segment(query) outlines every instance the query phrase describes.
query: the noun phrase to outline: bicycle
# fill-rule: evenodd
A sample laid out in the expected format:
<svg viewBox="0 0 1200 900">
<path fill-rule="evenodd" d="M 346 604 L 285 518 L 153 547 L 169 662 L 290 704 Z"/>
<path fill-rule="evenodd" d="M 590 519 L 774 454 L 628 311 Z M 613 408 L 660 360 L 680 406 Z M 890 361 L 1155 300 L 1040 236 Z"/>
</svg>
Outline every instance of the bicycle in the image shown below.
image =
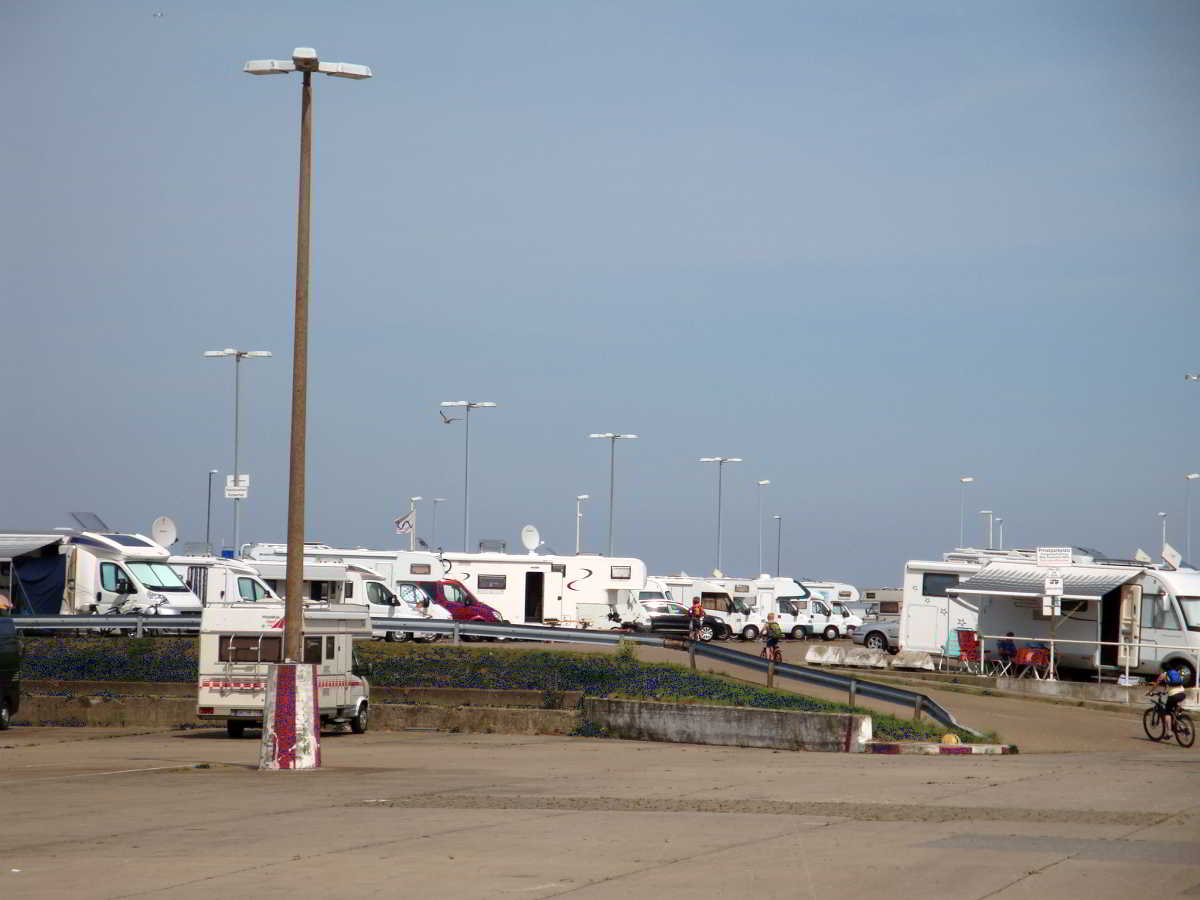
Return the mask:
<svg viewBox="0 0 1200 900">
<path fill-rule="evenodd" d="M 1153 698 L 1152 705 L 1143 713 L 1143 727 L 1148 737 L 1153 741 L 1169 740 L 1166 730 L 1165 718 L 1166 712 L 1165 691 L 1154 691 L 1146 695 Z M 1195 740 L 1195 727 L 1190 716 L 1177 706 L 1173 713 L 1173 735 L 1181 747 L 1190 748 Z"/>
<path fill-rule="evenodd" d="M 781 649 L 778 645 L 772 648 L 765 644 L 760 652 L 760 658 L 777 663 L 783 663 L 783 658 Z"/>
</svg>

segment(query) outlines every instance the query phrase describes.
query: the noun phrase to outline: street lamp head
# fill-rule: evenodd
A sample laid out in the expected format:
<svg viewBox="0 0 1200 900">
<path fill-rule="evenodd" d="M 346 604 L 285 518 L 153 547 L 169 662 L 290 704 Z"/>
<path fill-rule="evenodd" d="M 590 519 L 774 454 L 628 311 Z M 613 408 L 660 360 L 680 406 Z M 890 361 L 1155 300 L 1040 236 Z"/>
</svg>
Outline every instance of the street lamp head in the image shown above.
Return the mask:
<svg viewBox="0 0 1200 900">
<path fill-rule="evenodd" d="M 587 436 L 590 438 L 596 438 L 611 439 L 617 436 L 613 433 L 592 433 Z"/>
<path fill-rule="evenodd" d="M 494 402 L 486 401 L 480 402 L 470 402 L 469 405 L 475 407 L 495 407 L 498 405 Z"/>
<path fill-rule="evenodd" d="M 765 479 L 761 480 L 757 480 L 757 484 L 761 486 L 769 485 L 771 480 Z"/>
<path fill-rule="evenodd" d="M 219 470 L 215 469 L 210 469 L 209 472 L 210 476 L 212 474 L 219 474 Z"/>
<path fill-rule="evenodd" d="M 419 496 L 413 496 L 415 497 L 410 497 L 410 502 L 415 502 L 423 500 L 423 497 Z"/>
<path fill-rule="evenodd" d="M 1165 518 L 1167 517 L 1167 513 L 1161 511 L 1157 513 L 1157 517 Z"/>
<path fill-rule="evenodd" d="M 441 502 L 445 502 L 446 498 L 438 497 L 434 497 L 436 498 L 433 498 L 432 502 L 436 503 Z"/>
<path fill-rule="evenodd" d="M 973 483 L 976 479 L 972 476 L 963 476 L 959 479 L 961 483 L 966 484 Z"/>
<path fill-rule="evenodd" d="M 222 350 L 210 350 L 204 351 L 203 356 L 210 358 L 223 357 L 229 355 L 228 351 Z"/>
<path fill-rule="evenodd" d="M 619 439 L 637 439 L 639 436 L 636 434 L 617 434 L 615 437 Z"/>
<path fill-rule="evenodd" d="M 992 515 L 993 511 L 989 509 L 979 510 L 979 514 L 984 515 Z"/>
<path fill-rule="evenodd" d="M 576 497 L 577 501 L 584 501 L 590 499 L 590 495 L 586 494 L 581 494 Z"/>
<path fill-rule="evenodd" d="M 774 515 L 771 517 L 775 520 L 782 520 L 782 516 L 780 515 Z"/>
<path fill-rule="evenodd" d="M 268 358 L 272 357 L 272 351 L 249 351 L 242 354 L 242 355 L 248 358 Z"/>
<path fill-rule="evenodd" d="M 1185 476 L 1187 480 L 1194 480 L 1200 478 L 1200 473 L 1190 473 Z"/>
<path fill-rule="evenodd" d="M 469 405 L 469 401 L 443 401 L 439 404 L 444 407 L 463 407 Z"/>
<path fill-rule="evenodd" d="M 317 71 L 319 62 L 315 49 L 306 47 L 298 47 L 293 50 L 292 57 L 292 62 L 297 70 L 306 71 Z"/>
<path fill-rule="evenodd" d="M 245 63 L 243 71 L 248 74 L 258 75 L 285 74 L 295 71 L 296 67 L 292 62 L 279 60 L 252 60 Z"/>
<path fill-rule="evenodd" d="M 1190 381 L 1200 381 L 1200 374 L 1190 373 L 1185 374 L 1185 380 Z"/>
</svg>

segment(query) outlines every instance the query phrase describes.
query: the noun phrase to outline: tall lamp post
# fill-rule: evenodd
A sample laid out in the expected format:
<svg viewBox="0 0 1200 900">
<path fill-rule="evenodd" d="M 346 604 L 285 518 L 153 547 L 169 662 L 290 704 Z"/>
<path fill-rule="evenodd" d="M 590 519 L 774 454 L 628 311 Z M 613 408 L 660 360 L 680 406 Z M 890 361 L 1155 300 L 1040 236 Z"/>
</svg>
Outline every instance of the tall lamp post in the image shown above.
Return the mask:
<svg viewBox="0 0 1200 900">
<path fill-rule="evenodd" d="M 310 220 L 311 205 L 312 109 L 311 77 L 314 72 L 354 79 L 371 78 L 370 67 L 348 63 L 320 62 L 314 49 L 301 47 L 294 49 L 291 60 L 251 60 L 244 65 L 245 73 L 257 75 L 286 74 L 295 71 L 302 73 L 294 331 L 287 535 L 286 598 L 284 633 L 284 658 L 293 661 L 302 660 L 303 559 L 305 496 Z"/>
<path fill-rule="evenodd" d="M 409 551 L 415 550 L 416 528 L 416 503 L 424 498 L 420 496 L 409 497 L 410 502 L 409 523 L 410 521 L 409 540 Z"/>
<path fill-rule="evenodd" d="M 988 527 L 987 538 L 987 549 L 991 549 L 993 546 L 993 511 L 988 509 L 978 511 L 981 516 L 987 516 Z"/>
<path fill-rule="evenodd" d="M 1191 486 L 1193 481 L 1200 479 L 1200 473 L 1190 473 L 1185 476 L 1187 483 L 1187 487 L 1185 496 L 1186 540 L 1186 560 L 1190 565 L 1191 557 L 1191 540 L 1192 522 L 1190 506 Z"/>
<path fill-rule="evenodd" d="M 965 494 L 967 485 L 973 483 L 976 479 L 972 476 L 961 476 L 959 480 L 960 482 L 960 529 L 959 548 L 963 547 L 965 542 Z"/>
<path fill-rule="evenodd" d="M 497 406 L 496 402 L 484 401 L 443 401 L 440 405 L 444 407 L 461 407 L 464 411 L 465 438 L 464 453 L 464 482 L 463 505 L 463 552 L 469 552 L 468 538 L 469 534 L 469 459 L 470 414 L 473 409 L 482 408 L 492 408 Z"/>
<path fill-rule="evenodd" d="M 762 488 L 770 484 L 770 480 L 766 479 L 756 481 L 758 488 L 757 492 L 758 506 L 758 568 L 756 572 L 756 577 L 763 573 L 763 533 Z"/>
<path fill-rule="evenodd" d="M 633 434 L 607 433 L 592 433 L 587 436 L 592 439 L 610 439 L 610 481 L 609 504 L 608 539 L 608 556 L 613 557 L 613 534 L 615 483 L 615 446 L 617 441 L 623 439 L 638 439 L 639 435 Z"/>
<path fill-rule="evenodd" d="M 235 398 L 234 421 L 234 479 L 233 483 L 236 488 L 244 488 L 249 486 L 243 483 L 243 476 L 239 470 L 240 421 L 240 365 L 243 359 L 256 358 L 270 358 L 273 354 L 269 351 L 245 351 L 233 348 L 204 351 L 203 357 L 214 358 L 232 357 L 235 361 Z M 234 510 L 233 544 L 235 555 L 239 554 L 240 514 L 241 496 L 234 496 Z"/>
<path fill-rule="evenodd" d="M 1165 548 L 1167 541 L 1167 523 L 1168 513 L 1161 511 L 1156 514 L 1161 519 L 1161 538 L 1162 546 Z"/>
<path fill-rule="evenodd" d="M 718 472 L 717 487 L 716 547 L 716 562 L 715 571 L 721 571 L 722 549 L 722 513 L 723 469 L 725 464 L 742 462 L 743 458 L 729 457 L 708 457 L 699 459 L 699 461 L 716 463 Z"/>
<path fill-rule="evenodd" d="M 998 549 L 1003 550 L 1004 548 L 1004 519 L 998 516 L 995 520 L 998 532 Z"/>
<path fill-rule="evenodd" d="M 576 533 L 575 552 L 578 556 L 581 551 L 582 522 L 583 520 L 582 503 L 590 499 L 590 495 L 586 494 L 582 494 L 576 496 Z"/>
<path fill-rule="evenodd" d="M 772 519 L 776 520 L 777 528 L 777 548 L 775 574 L 777 577 L 781 576 L 781 548 L 782 520 L 782 515 L 774 515 Z"/>
<path fill-rule="evenodd" d="M 214 475 L 218 474 L 218 469 L 210 469 L 207 474 L 207 489 L 206 504 L 207 508 L 206 523 L 205 541 L 209 546 L 211 553 L 211 529 L 212 507 L 212 479 Z"/>
<path fill-rule="evenodd" d="M 446 498 L 432 497 L 433 508 L 431 524 L 431 548 L 438 548 L 437 539 L 437 518 L 438 504 L 445 501 Z"/>
</svg>

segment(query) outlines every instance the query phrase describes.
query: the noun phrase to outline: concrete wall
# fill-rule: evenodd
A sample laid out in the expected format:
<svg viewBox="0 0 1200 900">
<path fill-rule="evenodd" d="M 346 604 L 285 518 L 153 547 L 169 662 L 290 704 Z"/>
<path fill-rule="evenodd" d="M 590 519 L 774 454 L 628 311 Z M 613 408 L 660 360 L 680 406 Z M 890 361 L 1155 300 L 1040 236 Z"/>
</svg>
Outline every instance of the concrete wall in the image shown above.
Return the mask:
<svg viewBox="0 0 1200 900">
<path fill-rule="evenodd" d="M 863 752 L 864 746 L 872 737 L 872 720 L 864 715 L 815 713 L 799 711 L 588 698 L 584 700 L 584 719 L 605 728 L 615 738 L 797 750 L 845 752 Z"/>
</svg>

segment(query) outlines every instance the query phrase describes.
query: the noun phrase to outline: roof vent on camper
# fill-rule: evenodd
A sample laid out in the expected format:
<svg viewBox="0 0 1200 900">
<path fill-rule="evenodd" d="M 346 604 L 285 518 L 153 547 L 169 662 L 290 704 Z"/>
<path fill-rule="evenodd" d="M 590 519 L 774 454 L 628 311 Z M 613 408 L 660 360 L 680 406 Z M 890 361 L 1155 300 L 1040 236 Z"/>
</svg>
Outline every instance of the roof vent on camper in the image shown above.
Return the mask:
<svg viewBox="0 0 1200 900">
<path fill-rule="evenodd" d="M 479 552 L 486 552 L 505 553 L 507 544 L 505 540 L 479 540 Z"/>
</svg>

